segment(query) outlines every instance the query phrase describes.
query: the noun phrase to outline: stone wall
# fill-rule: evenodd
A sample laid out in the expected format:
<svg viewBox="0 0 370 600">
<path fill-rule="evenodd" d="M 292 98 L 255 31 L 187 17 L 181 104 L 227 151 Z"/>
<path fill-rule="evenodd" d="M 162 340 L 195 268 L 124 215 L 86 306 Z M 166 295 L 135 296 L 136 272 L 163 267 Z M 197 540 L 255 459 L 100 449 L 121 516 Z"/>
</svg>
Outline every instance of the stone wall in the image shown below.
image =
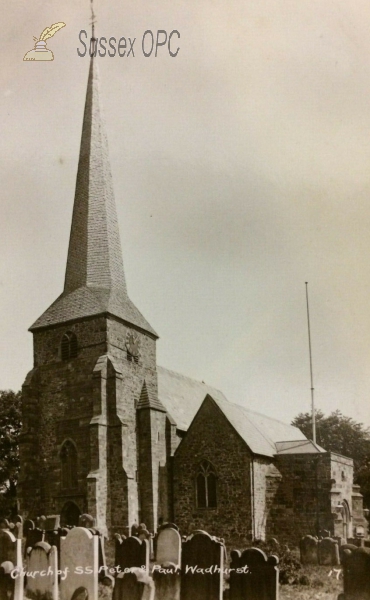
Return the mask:
<svg viewBox="0 0 370 600">
<path fill-rule="evenodd" d="M 211 398 L 207 398 L 202 405 L 187 433 L 174 455 L 174 520 L 179 526 L 182 534 L 186 534 L 195 529 L 204 529 L 212 535 L 224 537 L 228 544 L 243 544 L 252 537 L 251 474 L 251 454 L 245 443 L 238 435 Z M 211 461 L 217 476 L 217 508 L 197 508 L 196 501 L 195 481 L 201 460 Z"/>
<path fill-rule="evenodd" d="M 322 530 L 328 530 L 333 534 L 343 536 L 343 527 L 341 523 L 340 531 L 335 523 L 339 524 L 336 506 L 346 501 L 351 512 L 352 500 L 353 460 L 331 453 L 323 454 L 295 454 L 277 455 L 275 464 L 280 477 L 270 477 L 268 505 L 267 532 L 268 537 L 278 536 L 279 540 L 289 543 L 297 544 L 302 534 L 318 535 Z"/>
<path fill-rule="evenodd" d="M 74 501 L 82 512 L 89 512 L 95 516 L 100 527 L 127 533 L 127 527 L 138 521 L 138 508 L 136 428 L 136 407 L 144 381 L 150 386 L 153 393 L 157 393 L 155 337 L 136 328 L 135 333 L 140 339 L 140 355 L 136 362 L 128 355 L 126 347 L 127 332 L 134 329 L 114 318 L 97 317 L 84 319 L 79 322 L 34 331 L 34 369 L 25 381 L 23 397 L 23 427 L 20 444 L 21 462 L 20 487 L 20 507 L 24 515 L 34 517 L 42 513 L 51 514 L 60 512 L 67 501 Z M 60 453 L 63 443 L 67 438 L 75 444 L 78 454 L 78 486 L 74 489 L 62 489 Z M 65 361 L 61 361 L 60 346 L 62 336 L 67 331 L 75 332 L 78 342 L 78 357 Z M 163 444 L 165 447 L 165 436 L 163 431 Z"/>
<path fill-rule="evenodd" d="M 274 489 L 269 499 L 267 523 L 267 537 L 278 537 L 281 542 L 298 545 L 300 537 L 304 534 L 316 535 L 320 529 L 331 529 L 331 507 L 330 503 L 331 475 L 330 455 L 326 454 L 288 454 L 277 456 L 275 465 L 281 475 L 281 479 L 277 478 L 270 483 Z"/>
</svg>

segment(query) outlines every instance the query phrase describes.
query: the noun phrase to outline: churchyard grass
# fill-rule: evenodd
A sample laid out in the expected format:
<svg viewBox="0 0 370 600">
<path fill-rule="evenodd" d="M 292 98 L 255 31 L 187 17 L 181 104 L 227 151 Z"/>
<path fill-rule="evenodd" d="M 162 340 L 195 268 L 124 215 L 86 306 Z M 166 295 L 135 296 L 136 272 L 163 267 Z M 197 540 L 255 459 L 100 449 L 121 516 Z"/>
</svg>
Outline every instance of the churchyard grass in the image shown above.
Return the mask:
<svg viewBox="0 0 370 600">
<path fill-rule="evenodd" d="M 338 595 L 343 591 L 343 580 L 341 572 L 337 580 L 337 574 L 340 567 L 336 567 L 336 572 L 332 568 L 327 566 L 312 565 L 302 566 L 302 568 L 299 572 L 299 579 L 302 583 L 290 585 L 280 585 L 279 596 L 279 600 L 337 600 Z"/>
</svg>

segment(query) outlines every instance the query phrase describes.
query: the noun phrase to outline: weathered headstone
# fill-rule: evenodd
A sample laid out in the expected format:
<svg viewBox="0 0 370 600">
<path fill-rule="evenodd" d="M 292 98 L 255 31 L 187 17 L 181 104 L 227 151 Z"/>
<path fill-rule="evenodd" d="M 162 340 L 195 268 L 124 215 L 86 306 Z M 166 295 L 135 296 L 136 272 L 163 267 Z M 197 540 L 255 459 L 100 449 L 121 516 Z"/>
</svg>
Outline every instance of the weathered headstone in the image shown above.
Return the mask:
<svg viewBox="0 0 370 600">
<path fill-rule="evenodd" d="M 198 531 L 189 536 L 182 546 L 181 589 L 181 600 L 222 600 L 223 581 L 224 548 L 222 543 L 217 541 L 204 531 Z"/>
<path fill-rule="evenodd" d="M 36 522 L 38 528 L 42 530 L 46 530 L 45 529 L 46 516 L 45 515 L 41 515 L 43 516 L 37 517 Z"/>
<path fill-rule="evenodd" d="M 357 546 L 356 546 L 352 544 L 344 544 L 340 547 L 339 552 L 341 565 L 343 563 L 345 552 L 345 550 L 350 550 L 351 552 L 357 549 Z"/>
<path fill-rule="evenodd" d="M 231 551 L 230 578 L 230 600 L 278 600 L 279 594 L 279 578 L 278 559 L 275 555 L 267 556 L 260 548 L 249 548 L 242 552 L 238 551 Z"/>
<path fill-rule="evenodd" d="M 115 565 L 120 567 L 122 571 L 135 567 L 136 568 L 143 568 L 148 571 L 149 569 L 149 544 L 147 539 L 141 540 L 137 537 L 133 536 L 126 538 L 119 538 L 117 535 L 116 539 L 115 554 Z"/>
<path fill-rule="evenodd" d="M 170 528 L 164 528 L 159 533 L 157 538 L 156 561 L 159 565 L 167 563 L 172 563 L 176 565 L 181 565 L 181 538 L 178 530 Z"/>
<path fill-rule="evenodd" d="M 46 516 L 46 518 L 44 522 L 43 523 L 43 529 L 47 531 L 56 530 L 60 527 L 60 515 L 48 515 L 50 516 Z"/>
<path fill-rule="evenodd" d="M 7 598 L 6 594 L 11 590 L 11 596 L 13 600 L 23 600 L 23 595 L 24 577 L 22 569 L 22 551 L 21 547 L 22 541 L 20 538 L 16 538 L 12 532 L 4 528 L 0 533 L 0 597 Z M 11 578 L 13 583 L 8 580 Z"/>
<path fill-rule="evenodd" d="M 27 580 L 26 595 L 30 598 L 37 598 L 41 596 L 47 600 L 58 600 L 58 577 L 57 550 L 55 546 L 51 546 L 45 542 L 38 542 L 33 548 L 29 548 L 27 552 L 27 571 L 33 574 Z"/>
<path fill-rule="evenodd" d="M 23 527 L 23 534 L 26 538 L 24 552 L 25 558 L 27 554 L 27 548 L 35 546 L 39 542 L 44 541 L 45 531 L 37 527 L 37 528 L 32 520 L 26 520 Z"/>
<path fill-rule="evenodd" d="M 113 592 L 113 600 L 154 600 L 155 591 L 153 579 L 149 576 L 148 572 L 142 569 L 133 567 L 130 573 L 122 573 L 117 576 Z"/>
<path fill-rule="evenodd" d="M 181 580 L 181 572 L 178 564 L 168 562 L 160 565 L 154 565 L 152 575 L 155 587 L 155 600 L 180 600 Z"/>
<path fill-rule="evenodd" d="M 90 528 L 94 528 L 95 526 L 95 519 L 89 514 L 83 513 L 85 514 L 80 515 L 79 520 L 79 526 L 81 527 Z"/>
<path fill-rule="evenodd" d="M 19 537 L 21 540 L 23 537 L 23 518 L 19 515 L 18 515 L 14 518 L 15 528 L 17 529 L 17 533 L 16 537 Z"/>
<path fill-rule="evenodd" d="M 339 551 L 338 542 L 332 538 L 326 537 L 319 541 L 318 546 L 318 556 L 320 565 L 328 565 L 335 566 L 340 564 L 339 557 Z"/>
<path fill-rule="evenodd" d="M 307 535 L 300 539 L 300 560 L 302 564 L 318 564 L 318 539 L 310 535 Z"/>
<path fill-rule="evenodd" d="M 44 541 L 48 543 L 51 546 L 56 546 L 57 550 L 58 562 L 59 565 L 60 549 L 60 541 L 62 537 L 66 537 L 68 533 L 69 530 L 65 528 L 59 528 L 56 530 L 51 530 L 45 531 L 44 536 Z"/>
<path fill-rule="evenodd" d="M 61 538 L 60 565 L 60 569 L 62 573 L 60 584 L 60 600 L 71 600 L 73 594 L 78 588 L 83 587 L 87 589 L 89 599 L 93 600 L 97 598 L 98 590 L 98 537 L 85 528 L 75 527 L 69 531 L 65 538 Z M 67 575 L 63 579 L 63 571 Z"/>
<path fill-rule="evenodd" d="M 14 567 L 13 563 L 10 561 L 6 561 L 0 564 L 0 600 L 6 600 L 14 598 L 15 584 L 15 580 L 12 576 Z"/>
<path fill-rule="evenodd" d="M 11 525 L 8 519 L 4 518 L 2 519 L 0 519 L 0 527 L 1 531 L 3 529 L 7 530 L 6 529 L 10 530 L 11 529 Z"/>
<path fill-rule="evenodd" d="M 366 548 L 356 548 L 356 550 L 345 549 L 343 553 L 343 575 L 344 597 L 345 600 L 367 600 L 370 596 L 370 549 Z"/>
<path fill-rule="evenodd" d="M 178 531 L 179 531 L 179 527 L 175 524 L 171 522 L 165 522 L 167 523 L 162 523 L 158 529 L 158 533 L 164 529 L 168 528 L 175 529 Z"/>
</svg>

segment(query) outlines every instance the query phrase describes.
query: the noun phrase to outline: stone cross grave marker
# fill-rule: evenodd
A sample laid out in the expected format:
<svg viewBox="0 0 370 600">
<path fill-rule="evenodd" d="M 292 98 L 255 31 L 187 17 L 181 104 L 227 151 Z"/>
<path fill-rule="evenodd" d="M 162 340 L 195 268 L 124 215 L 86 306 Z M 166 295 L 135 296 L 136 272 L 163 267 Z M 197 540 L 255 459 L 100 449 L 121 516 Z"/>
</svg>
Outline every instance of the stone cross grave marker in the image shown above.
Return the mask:
<svg viewBox="0 0 370 600">
<path fill-rule="evenodd" d="M 238 551 L 232 551 L 230 568 L 235 570 L 230 571 L 230 600 L 278 600 L 279 592 L 279 578 L 278 559 L 275 555 L 267 556 L 260 548 L 249 548 L 242 552 Z"/>
<path fill-rule="evenodd" d="M 48 600 L 58 600 L 58 577 L 57 550 L 55 546 L 51 546 L 45 542 L 38 542 L 33 548 L 29 548 L 27 552 L 27 571 L 35 575 L 27 578 L 26 596 L 28 592 L 33 597 L 45 596 Z"/>
<path fill-rule="evenodd" d="M 181 600 L 222 600 L 223 588 L 224 548 L 222 543 L 218 541 L 207 533 L 203 531 L 197 531 L 189 536 L 183 544 L 182 548 L 181 575 Z"/>
<path fill-rule="evenodd" d="M 307 536 L 302 537 L 300 541 L 300 560 L 302 564 L 318 564 L 318 539 L 310 535 L 305 535 Z"/>
<path fill-rule="evenodd" d="M 156 562 L 160 565 L 167 563 L 172 563 L 176 565 L 181 565 L 181 538 L 178 530 L 170 528 L 164 528 L 158 534 L 156 546 Z"/>
<path fill-rule="evenodd" d="M 91 533 L 87 528 L 75 527 L 69 531 L 66 537 L 60 539 L 60 570 L 62 571 L 60 583 L 60 600 L 71 600 L 72 596 L 77 589 L 81 587 L 86 588 L 89 599 L 94 600 L 98 597 L 98 536 Z"/>
</svg>

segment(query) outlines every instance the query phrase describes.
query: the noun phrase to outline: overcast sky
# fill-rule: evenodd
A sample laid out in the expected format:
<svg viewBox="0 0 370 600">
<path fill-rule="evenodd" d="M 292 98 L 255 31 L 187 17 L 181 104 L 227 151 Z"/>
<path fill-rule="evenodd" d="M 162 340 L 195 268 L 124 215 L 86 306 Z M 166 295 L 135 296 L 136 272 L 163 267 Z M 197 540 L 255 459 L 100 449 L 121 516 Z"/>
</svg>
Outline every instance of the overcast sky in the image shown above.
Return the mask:
<svg viewBox="0 0 370 600">
<path fill-rule="evenodd" d="M 304 281 L 309 283 L 316 406 L 326 413 L 337 409 L 370 427 L 370 5 L 364 0 L 232 0 L 169 0 L 126 2 L 95 0 L 96 37 L 135 37 L 135 57 L 98 58 L 127 283 L 131 298 L 159 334 L 157 363 L 220 388 L 230 400 L 285 421 L 310 408 L 309 362 Z M 77 56 L 79 30 L 89 30 L 89 0 L 2 1 L 2 15 L 0 156 L 2 203 L 0 286 L 0 389 L 19 389 L 32 364 L 32 335 L 26 330 L 62 291 L 71 219 L 89 59 Z M 140 43 L 146 30 L 180 31 L 180 51 L 175 59 L 162 47 L 156 57 L 144 58 Z M 67 23 L 48 43 L 56 59 L 52 62 L 23 62 L 23 57 L 46 26 L 59 21 Z"/>
</svg>

